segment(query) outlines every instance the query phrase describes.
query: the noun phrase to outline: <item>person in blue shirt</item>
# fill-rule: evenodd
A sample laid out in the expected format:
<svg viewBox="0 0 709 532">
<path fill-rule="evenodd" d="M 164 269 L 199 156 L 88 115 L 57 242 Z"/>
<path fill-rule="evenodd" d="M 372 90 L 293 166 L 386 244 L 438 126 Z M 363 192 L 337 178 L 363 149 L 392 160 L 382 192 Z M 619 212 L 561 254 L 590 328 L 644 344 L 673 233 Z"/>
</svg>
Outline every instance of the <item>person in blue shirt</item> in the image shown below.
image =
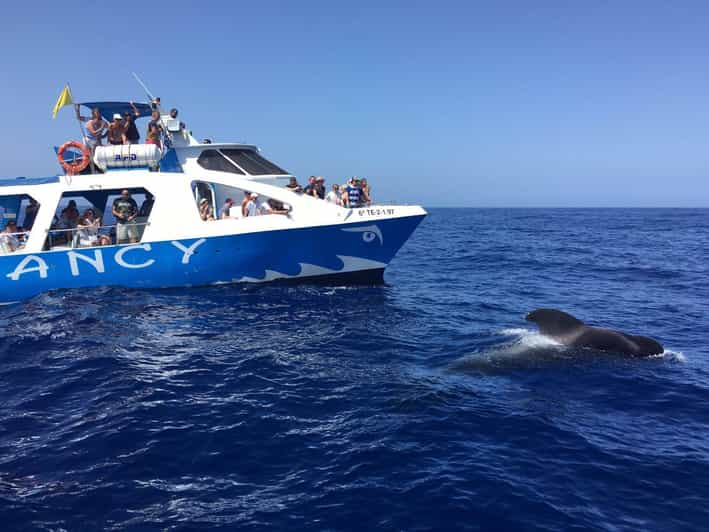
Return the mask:
<svg viewBox="0 0 709 532">
<path fill-rule="evenodd" d="M 230 213 L 230 209 L 233 207 L 234 203 L 232 199 L 231 198 L 227 198 L 222 208 L 220 209 L 219 214 L 219 219 L 227 219 L 231 218 Z"/>
<path fill-rule="evenodd" d="M 354 208 L 361 206 L 362 196 L 362 192 L 359 179 L 355 177 L 351 177 L 349 181 L 347 186 L 345 190 L 345 204 L 347 207 Z"/>
<path fill-rule="evenodd" d="M 316 198 L 318 197 L 317 188 L 316 177 L 314 176 L 310 176 L 308 185 L 304 188 L 303 193 L 306 195 L 312 196 Z"/>
</svg>

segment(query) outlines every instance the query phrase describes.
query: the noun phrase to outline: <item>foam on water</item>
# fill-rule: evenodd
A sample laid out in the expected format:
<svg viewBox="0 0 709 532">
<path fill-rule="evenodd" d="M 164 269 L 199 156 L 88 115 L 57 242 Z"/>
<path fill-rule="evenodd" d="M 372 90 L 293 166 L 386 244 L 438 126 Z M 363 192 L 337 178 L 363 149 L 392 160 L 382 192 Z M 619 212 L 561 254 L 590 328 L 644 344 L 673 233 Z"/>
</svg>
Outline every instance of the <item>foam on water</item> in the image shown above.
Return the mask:
<svg viewBox="0 0 709 532">
<path fill-rule="evenodd" d="M 648 358 L 658 358 L 667 360 L 675 362 L 686 363 L 687 359 L 685 355 L 680 351 L 676 351 L 665 349 L 661 354 L 648 356 Z"/>
</svg>

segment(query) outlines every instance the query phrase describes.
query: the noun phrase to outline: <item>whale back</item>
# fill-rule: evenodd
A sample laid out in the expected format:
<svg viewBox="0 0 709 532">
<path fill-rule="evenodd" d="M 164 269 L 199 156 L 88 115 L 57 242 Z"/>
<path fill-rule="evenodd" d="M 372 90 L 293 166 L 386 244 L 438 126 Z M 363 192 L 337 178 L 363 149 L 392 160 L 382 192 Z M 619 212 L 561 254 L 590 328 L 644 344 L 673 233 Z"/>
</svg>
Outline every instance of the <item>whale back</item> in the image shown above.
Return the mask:
<svg viewBox="0 0 709 532">
<path fill-rule="evenodd" d="M 562 311 L 554 309 L 543 308 L 537 309 L 529 313 L 526 317 L 527 320 L 537 324 L 542 334 L 553 336 L 564 335 L 572 332 L 580 327 L 584 326 L 583 322 L 571 315 Z"/>
</svg>

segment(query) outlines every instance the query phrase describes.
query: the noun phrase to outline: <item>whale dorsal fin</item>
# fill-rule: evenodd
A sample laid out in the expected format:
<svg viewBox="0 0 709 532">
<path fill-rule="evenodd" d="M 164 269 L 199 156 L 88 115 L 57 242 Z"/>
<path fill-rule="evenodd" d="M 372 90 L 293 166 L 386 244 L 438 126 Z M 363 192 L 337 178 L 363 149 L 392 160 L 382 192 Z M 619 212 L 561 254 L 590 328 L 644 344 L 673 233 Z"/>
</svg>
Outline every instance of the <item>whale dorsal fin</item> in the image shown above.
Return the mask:
<svg viewBox="0 0 709 532">
<path fill-rule="evenodd" d="M 534 310 L 527 315 L 527 320 L 537 324 L 542 334 L 553 335 L 559 335 L 571 332 L 585 324 L 573 316 L 560 310 L 547 308 L 543 308 Z"/>
</svg>

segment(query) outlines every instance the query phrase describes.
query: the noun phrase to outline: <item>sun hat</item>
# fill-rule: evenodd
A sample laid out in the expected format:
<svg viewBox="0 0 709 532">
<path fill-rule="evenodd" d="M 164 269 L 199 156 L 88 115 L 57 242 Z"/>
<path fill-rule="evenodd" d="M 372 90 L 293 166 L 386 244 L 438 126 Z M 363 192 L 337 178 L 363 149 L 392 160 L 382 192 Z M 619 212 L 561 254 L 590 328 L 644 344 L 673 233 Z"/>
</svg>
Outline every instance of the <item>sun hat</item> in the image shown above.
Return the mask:
<svg viewBox="0 0 709 532">
<path fill-rule="evenodd" d="M 122 115 L 119 113 L 114 113 L 113 116 L 113 120 L 118 120 L 122 119 Z"/>
<path fill-rule="evenodd" d="M 202 198 L 200 201 L 200 204 L 205 203 L 209 202 L 208 201 L 206 198 Z"/>
</svg>

